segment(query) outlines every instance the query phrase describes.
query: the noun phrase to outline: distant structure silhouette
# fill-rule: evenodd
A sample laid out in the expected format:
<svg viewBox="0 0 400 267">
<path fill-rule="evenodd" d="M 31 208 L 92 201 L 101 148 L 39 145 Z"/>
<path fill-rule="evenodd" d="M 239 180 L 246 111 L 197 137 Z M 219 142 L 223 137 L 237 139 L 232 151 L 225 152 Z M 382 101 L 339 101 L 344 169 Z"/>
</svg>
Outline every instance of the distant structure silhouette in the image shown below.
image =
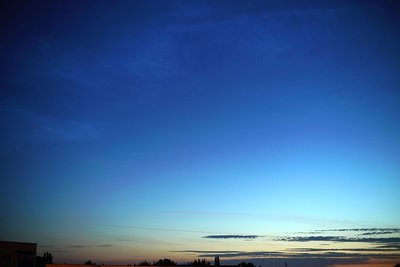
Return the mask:
<svg viewBox="0 0 400 267">
<path fill-rule="evenodd" d="M 35 267 L 36 251 L 37 247 L 36 243 L 13 242 L 5 241 L 0 241 L 0 267 Z"/>
<path fill-rule="evenodd" d="M 214 266 L 220 266 L 220 261 L 219 256 L 216 256 L 214 262 Z"/>
</svg>

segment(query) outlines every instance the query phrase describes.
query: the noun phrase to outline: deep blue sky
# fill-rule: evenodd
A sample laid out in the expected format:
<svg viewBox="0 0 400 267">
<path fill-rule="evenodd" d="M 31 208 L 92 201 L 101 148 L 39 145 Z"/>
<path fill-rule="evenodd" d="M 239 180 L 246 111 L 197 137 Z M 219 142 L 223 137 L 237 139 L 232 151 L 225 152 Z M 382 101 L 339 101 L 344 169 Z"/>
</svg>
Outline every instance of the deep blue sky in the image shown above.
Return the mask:
<svg viewBox="0 0 400 267">
<path fill-rule="evenodd" d="M 0 239 L 38 242 L 40 251 L 52 250 L 59 260 L 79 261 L 90 257 L 98 261 L 129 262 L 166 256 L 182 261 L 194 256 L 171 251 L 196 250 L 203 249 L 225 251 L 230 249 L 282 251 L 283 241 L 253 241 L 249 248 L 240 243 L 202 238 L 206 234 L 248 234 L 274 236 L 317 229 L 400 228 L 400 61 L 399 4 L 395 1 L 38 1 L 6 1 L 1 4 L 0 157 L 1 164 L 0 211 L 2 224 Z M 87 246 L 84 253 L 78 248 Z M 106 248 L 114 254 L 102 252 Z"/>
</svg>

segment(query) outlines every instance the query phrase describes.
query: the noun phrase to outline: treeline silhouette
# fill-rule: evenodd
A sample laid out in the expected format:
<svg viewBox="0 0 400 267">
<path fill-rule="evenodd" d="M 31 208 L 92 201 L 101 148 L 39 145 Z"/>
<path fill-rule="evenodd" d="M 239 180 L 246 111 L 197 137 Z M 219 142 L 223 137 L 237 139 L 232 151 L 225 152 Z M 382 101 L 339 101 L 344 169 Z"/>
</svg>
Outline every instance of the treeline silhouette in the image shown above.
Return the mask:
<svg viewBox="0 0 400 267">
<path fill-rule="evenodd" d="M 141 262 L 136 266 L 175 266 L 178 264 L 170 259 L 165 258 L 163 259 L 159 259 L 159 260 L 152 263 L 150 263 L 146 261 Z"/>
<path fill-rule="evenodd" d="M 209 266 L 212 264 L 205 259 L 196 259 L 192 262 L 188 262 L 187 264 L 178 264 L 172 260 L 167 258 L 157 260 L 152 262 L 154 263 L 150 263 L 146 261 L 140 262 L 139 264 L 135 264 L 132 266 L 188 266 Z M 36 267 L 44 267 L 48 264 L 53 264 L 53 257 L 51 253 L 45 252 L 42 257 L 37 255 L 36 260 Z M 255 267 L 257 266 L 250 262 L 242 262 L 236 265 L 229 265 L 227 266 L 248 267 Z M 219 257 L 215 257 L 214 266 L 220 266 L 220 261 Z M 90 259 L 83 264 L 88 265 L 96 265 L 96 263 L 93 263 Z M 400 263 L 397 264 L 392 267 L 400 267 Z M 130 266 L 132 264 L 127 264 Z"/>
<path fill-rule="evenodd" d="M 166 258 L 162 259 L 160 259 L 156 261 L 151 262 L 145 261 L 140 262 L 137 264 L 127 264 L 130 266 L 211 266 L 211 263 L 205 259 L 196 259 L 193 261 L 186 264 L 178 264 L 174 261 L 170 259 Z M 228 265 L 226 266 L 249 267 L 256 267 L 253 263 L 249 262 L 242 262 L 236 265 Z M 215 257 L 214 264 L 214 266 L 221 266 L 220 263 L 219 257 Z M 96 263 L 92 263 L 92 262 L 93 261 L 89 260 L 84 263 L 86 265 L 96 265 Z"/>
<path fill-rule="evenodd" d="M 185 266 L 211 266 L 211 263 L 205 259 L 202 259 L 198 258 L 200 259 L 196 259 L 192 262 L 188 262 L 187 264 L 178 264 L 170 259 L 161 259 L 152 263 L 152 264 L 146 261 L 141 262 L 138 264 L 133 265 L 136 266 Z M 226 266 L 249 267 L 256 267 L 256 265 L 250 262 L 242 262 L 236 265 L 228 265 Z M 214 266 L 221 266 L 219 257 L 215 257 L 214 264 Z"/>
<path fill-rule="evenodd" d="M 143 261 L 138 264 L 133 265 L 136 266 L 177 266 L 178 264 L 172 260 L 167 258 L 163 258 L 165 259 L 160 259 L 151 263 L 147 261 Z M 205 259 L 195 259 L 193 262 L 189 262 L 185 265 L 190 266 L 209 266 L 211 265 L 210 262 Z"/>
</svg>

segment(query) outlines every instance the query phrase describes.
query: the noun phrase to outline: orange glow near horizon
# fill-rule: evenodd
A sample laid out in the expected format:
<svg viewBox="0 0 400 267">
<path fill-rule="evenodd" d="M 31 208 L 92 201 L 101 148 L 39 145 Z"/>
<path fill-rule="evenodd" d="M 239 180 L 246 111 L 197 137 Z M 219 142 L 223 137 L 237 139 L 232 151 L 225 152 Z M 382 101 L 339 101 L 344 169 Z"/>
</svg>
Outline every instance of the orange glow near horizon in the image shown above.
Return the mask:
<svg viewBox="0 0 400 267">
<path fill-rule="evenodd" d="M 400 263 L 400 259 L 396 260 L 385 260 L 387 261 L 380 259 L 382 260 L 371 260 L 368 262 L 360 264 L 340 264 L 332 266 L 334 267 L 392 267 L 396 265 L 398 263 Z"/>
</svg>

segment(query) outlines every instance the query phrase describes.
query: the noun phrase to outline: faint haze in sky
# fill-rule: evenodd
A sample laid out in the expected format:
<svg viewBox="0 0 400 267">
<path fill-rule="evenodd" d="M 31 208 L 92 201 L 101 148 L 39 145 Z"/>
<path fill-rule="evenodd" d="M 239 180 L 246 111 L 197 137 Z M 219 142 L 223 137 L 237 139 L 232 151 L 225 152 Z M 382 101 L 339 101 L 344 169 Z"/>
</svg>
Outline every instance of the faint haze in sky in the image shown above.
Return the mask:
<svg viewBox="0 0 400 267">
<path fill-rule="evenodd" d="M 6 1 L 1 3 L 0 128 L 0 202 L 0 240 L 38 242 L 38 252 L 51 251 L 56 262 L 132 263 L 166 257 L 183 262 L 196 258 L 220 256 L 222 262 L 245 259 L 264 264 L 268 258 L 272 266 L 290 258 L 300 266 L 375 262 L 389 262 L 389 267 L 400 258 L 400 194 L 400 62 L 399 5 L 397 1 L 250 1 Z"/>
</svg>

